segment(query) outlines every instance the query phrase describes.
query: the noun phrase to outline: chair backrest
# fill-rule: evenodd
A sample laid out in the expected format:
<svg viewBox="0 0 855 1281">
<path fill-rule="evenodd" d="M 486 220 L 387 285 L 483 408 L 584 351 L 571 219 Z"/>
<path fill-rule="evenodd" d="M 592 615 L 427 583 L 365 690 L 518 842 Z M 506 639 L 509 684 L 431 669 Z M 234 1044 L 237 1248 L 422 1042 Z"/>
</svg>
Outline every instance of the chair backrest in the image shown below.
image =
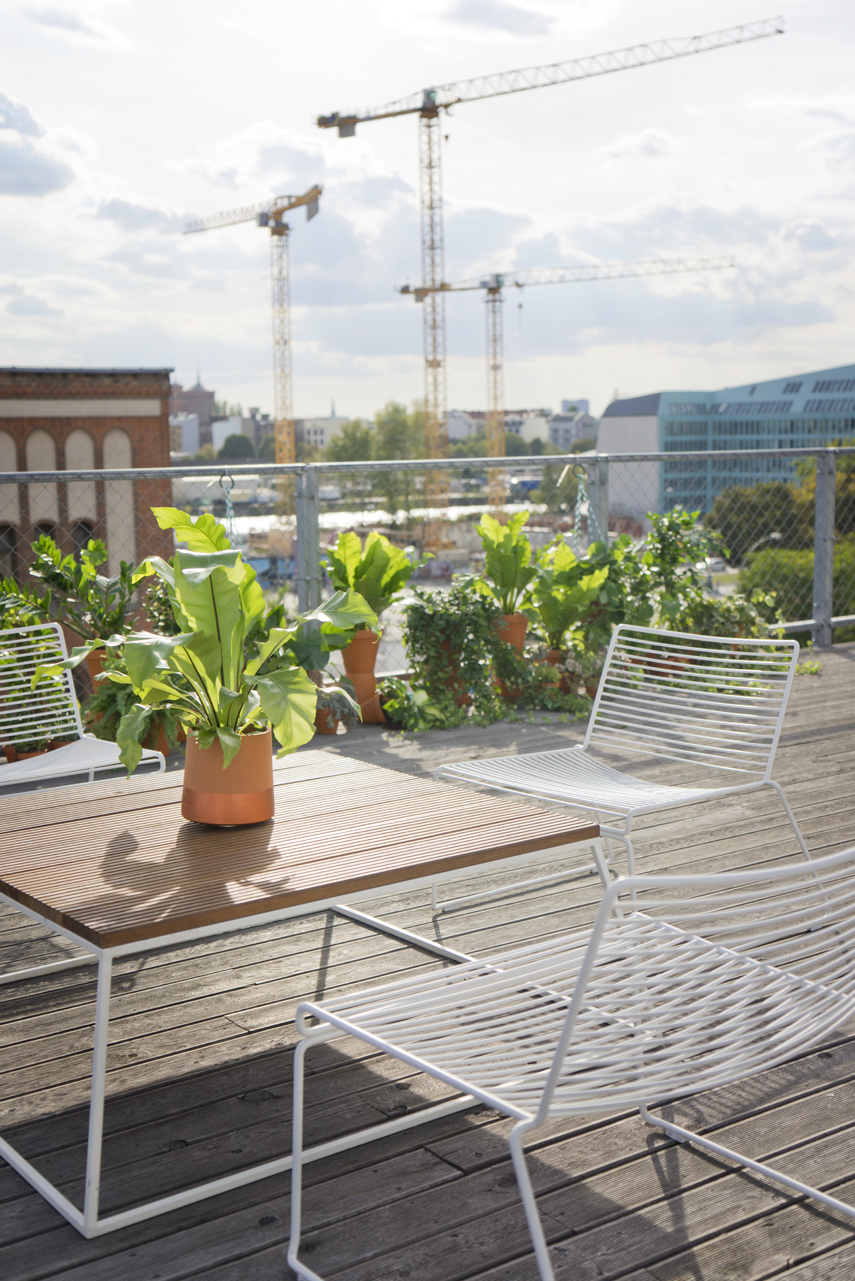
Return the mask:
<svg viewBox="0 0 855 1281">
<path fill-rule="evenodd" d="M 799 652 L 797 641 L 710 637 L 621 624 L 614 631 L 583 744 L 620 752 L 631 752 L 768 778 L 771 770 Z"/>
<path fill-rule="evenodd" d="M 557 957 L 553 973 L 539 973 L 538 995 L 573 990 L 542 1097 L 541 1116 L 548 1115 L 555 1088 L 578 1075 L 588 1089 L 601 1089 L 604 1105 L 617 1106 L 705 1089 L 782 1061 L 819 1040 L 855 1012 L 855 847 L 817 860 L 796 859 L 776 867 L 700 875 L 620 877 L 606 890 L 574 984 L 558 971 L 562 960 L 569 971 L 571 959 Z"/>
<path fill-rule="evenodd" d="M 32 690 L 32 678 L 38 665 L 60 662 L 68 657 L 63 635 L 59 624 L 42 624 L 0 631 L 0 741 L 27 750 L 52 739 L 69 741 L 82 737 L 83 731 L 78 704 L 70 672 L 44 679 Z"/>
</svg>

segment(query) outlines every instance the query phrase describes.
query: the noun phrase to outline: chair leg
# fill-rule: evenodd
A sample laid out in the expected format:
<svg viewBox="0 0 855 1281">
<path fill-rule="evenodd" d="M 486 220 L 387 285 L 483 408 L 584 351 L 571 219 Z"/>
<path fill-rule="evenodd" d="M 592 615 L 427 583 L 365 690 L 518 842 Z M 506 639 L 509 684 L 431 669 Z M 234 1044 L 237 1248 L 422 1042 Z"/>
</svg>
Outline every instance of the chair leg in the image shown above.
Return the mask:
<svg viewBox="0 0 855 1281">
<path fill-rule="evenodd" d="M 802 852 L 806 860 L 811 861 L 811 855 L 781 786 L 772 780 L 768 780 L 767 785 L 776 791 L 782 804 Z"/>
<path fill-rule="evenodd" d="M 667 1135 L 681 1143 L 690 1142 L 751 1171 L 762 1175 L 849 1217 L 855 1219 L 855 1207 L 830 1196 L 811 1186 L 791 1178 L 769 1166 L 751 1159 L 672 1123 L 652 1116 L 645 1105 L 641 1105 L 639 1109 L 641 1116 L 647 1124 L 660 1129 Z"/>
<path fill-rule="evenodd" d="M 296 1275 L 306 1281 L 323 1281 L 318 1275 L 298 1260 L 301 1232 L 303 1141 L 304 1061 L 309 1042 L 302 1039 L 295 1052 L 293 1113 L 292 1120 L 292 1179 L 290 1237 L 287 1255 L 288 1264 Z"/>
<path fill-rule="evenodd" d="M 513 1129 L 509 1139 L 511 1154 L 540 1275 L 542 1281 L 555 1281 L 554 1274 L 550 1261 L 548 1249 L 527 1166 L 523 1146 L 523 1139 L 536 1122 L 526 1120 L 518 1123 Z"/>
</svg>

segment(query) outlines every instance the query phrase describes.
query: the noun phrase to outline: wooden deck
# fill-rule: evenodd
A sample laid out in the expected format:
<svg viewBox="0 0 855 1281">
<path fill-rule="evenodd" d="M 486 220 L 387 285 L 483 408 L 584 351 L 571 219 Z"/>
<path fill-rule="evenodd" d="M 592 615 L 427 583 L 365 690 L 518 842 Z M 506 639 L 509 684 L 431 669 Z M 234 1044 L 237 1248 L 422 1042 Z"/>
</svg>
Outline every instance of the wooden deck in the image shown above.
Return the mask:
<svg viewBox="0 0 855 1281">
<path fill-rule="evenodd" d="M 104 1211 L 279 1154 L 288 1143 L 294 1007 L 301 997 L 355 988 L 443 963 L 326 914 L 117 963 L 104 1162 Z M 855 1276 L 855 1225 L 651 1132 L 634 1113 L 547 1126 L 530 1161 L 558 1276 L 569 1281 L 620 1278 L 630 1281 L 846 1281 Z M 308 1262 L 335 1281 L 537 1281 L 506 1142 L 509 1123 L 478 1107 L 308 1167 L 306 1203 Z M 287 1277 L 288 1176 L 268 1180 L 87 1243 L 0 1161 L 0 1277 L 7 1281 L 62 1277 L 63 1281 L 272 1281 Z M 0 1126 L 28 1156 L 77 1199 L 83 1167 L 94 973 L 77 970 L 0 988 Z M 760 1077 L 674 1105 L 671 1115 L 733 1147 L 855 1200 L 855 1024 L 815 1052 Z M 855 843 L 855 645 L 825 655 L 821 676 L 797 678 L 775 769 L 814 853 L 827 853 Z M 750 797 L 674 813 L 639 824 L 636 855 L 643 870 L 712 870 L 760 864 L 796 847 L 785 818 L 769 797 Z M 433 920 L 424 890 L 377 899 L 376 912 L 478 955 L 587 923 L 597 900 L 597 881 L 587 877 L 515 894 Z M 314 1051 L 308 1088 L 308 1141 L 313 1142 L 442 1098 L 442 1087 L 342 1040 Z M 420 775 L 447 759 L 547 748 L 580 740 L 582 728 L 549 719 L 402 739 L 370 727 L 327 741 L 323 749 Z M 0 971 L 51 958 L 63 948 L 10 909 L 0 919 Z M 509 885 L 533 873 L 505 873 Z"/>
</svg>

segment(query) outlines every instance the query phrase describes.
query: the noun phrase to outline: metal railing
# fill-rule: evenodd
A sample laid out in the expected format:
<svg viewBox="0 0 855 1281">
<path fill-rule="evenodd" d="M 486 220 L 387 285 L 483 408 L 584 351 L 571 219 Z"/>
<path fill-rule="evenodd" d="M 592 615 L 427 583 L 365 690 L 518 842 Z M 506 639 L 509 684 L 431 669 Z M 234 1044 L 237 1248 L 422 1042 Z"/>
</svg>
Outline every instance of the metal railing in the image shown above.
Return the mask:
<svg viewBox="0 0 855 1281">
<path fill-rule="evenodd" d="M 421 549 L 433 538 L 435 556 L 419 573 L 439 586 L 457 570 L 477 570 L 484 561 L 474 523 L 490 506 L 489 493 L 505 492 L 504 511 L 529 510 L 529 533 L 536 547 L 561 533 L 581 554 L 592 540 L 626 534 L 639 541 L 649 526 L 646 513 L 677 505 L 701 509 L 708 527 L 719 527 L 737 563 L 708 578 L 712 595 L 756 588 L 778 592 L 788 632 L 810 632 L 818 645 L 831 644 L 833 628 L 855 624 L 855 446 L 819 449 L 679 451 L 657 454 L 587 454 L 435 460 L 419 459 L 279 465 L 256 462 L 238 465 L 222 462 L 157 469 L 0 474 L 0 568 L 21 580 L 27 576 L 31 544 L 41 531 L 51 532 L 63 551 L 74 550 L 92 536 L 103 538 L 109 550 L 108 571 L 114 572 L 120 559 L 138 562 L 151 554 L 170 555 L 173 536 L 159 529 L 149 509 L 169 504 L 195 511 L 209 510 L 225 521 L 271 593 L 293 593 L 300 610 L 315 607 L 329 587 L 321 562 L 324 549 L 341 529 L 381 529 L 395 541 Z M 393 617 L 381 670 L 401 669 L 407 664 Z M 448 510 L 431 509 L 429 472 L 448 472 Z M 489 487 L 488 474 L 503 473 L 503 485 Z"/>
</svg>

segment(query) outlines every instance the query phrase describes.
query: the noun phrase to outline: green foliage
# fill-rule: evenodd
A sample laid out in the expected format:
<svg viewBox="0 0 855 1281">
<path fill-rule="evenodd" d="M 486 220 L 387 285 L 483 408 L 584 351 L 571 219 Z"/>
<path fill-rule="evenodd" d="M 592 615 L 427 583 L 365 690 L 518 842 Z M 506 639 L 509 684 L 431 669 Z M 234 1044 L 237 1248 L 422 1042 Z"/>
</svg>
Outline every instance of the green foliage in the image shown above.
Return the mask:
<svg viewBox="0 0 855 1281">
<path fill-rule="evenodd" d="M 389 722 L 408 732 L 419 732 L 430 729 L 447 728 L 447 709 L 431 701 L 427 691 L 422 688 L 408 686 L 402 679 L 387 676 L 378 686 L 381 706 L 386 717 Z M 454 708 L 454 715 L 458 713 L 460 709 Z"/>
<path fill-rule="evenodd" d="M 446 728 L 461 724 L 470 715 L 463 699 L 471 699 L 473 718 L 479 723 L 489 723 L 500 718 L 504 711 L 493 676 L 494 657 L 499 646 L 511 649 L 499 640 L 495 625 L 498 612 L 494 598 L 480 589 L 476 580 L 457 581 L 448 592 L 415 589 L 415 599 L 406 606 L 405 642 L 412 671 L 414 688 L 424 690 L 431 704 L 440 711 Z"/>
<path fill-rule="evenodd" d="M 609 573 L 609 565 L 584 573 L 587 566 L 576 557 L 568 545 L 562 541 L 545 548 L 536 558 L 536 576 L 530 587 L 530 598 L 536 612 L 535 622 L 543 634 L 550 649 L 561 649 L 567 632 L 587 618 L 592 605 L 600 600 L 600 594 Z"/>
<path fill-rule="evenodd" d="M 731 561 L 735 564 L 742 564 L 750 548 L 760 539 L 773 532 L 781 534 L 778 549 L 800 550 L 810 547 L 813 536 L 813 496 L 809 489 L 780 481 L 773 481 L 750 486 L 731 486 L 719 493 L 703 521 L 708 528 L 717 531 Z"/>
<path fill-rule="evenodd" d="M 259 460 L 270 463 L 275 463 L 276 459 L 275 454 L 275 437 L 271 434 L 262 439 L 257 455 Z"/>
<path fill-rule="evenodd" d="M 702 588 L 693 585 L 683 593 L 678 602 L 679 608 L 668 615 L 667 626 L 673 630 L 711 636 L 755 638 L 763 638 L 775 632 L 774 624 L 779 620 L 775 595 L 756 590 L 749 596 L 739 595 L 730 597 L 710 598 L 704 595 Z"/>
<path fill-rule="evenodd" d="M 226 438 L 217 455 L 219 460 L 248 460 L 256 457 L 256 452 L 252 441 L 245 434 L 232 434 Z"/>
<path fill-rule="evenodd" d="M 340 534 L 335 544 L 327 553 L 333 585 L 339 591 L 353 590 L 359 593 L 378 616 L 407 584 L 416 566 L 411 560 L 406 550 L 396 547 L 384 536 L 372 531 L 367 537 L 363 546 L 356 532 L 348 531 Z"/>
<path fill-rule="evenodd" d="M 117 683 L 105 676 L 96 679 L 95 692 L 87 701 L 83 709 L 87 731 L 99 739 L 116 742 L 122 718 L 133 710 L 137 697 L 131 683 Z M 176 746 L 181 723 L 177 711 L 167 706 L 152 710 L 147 722 L 147 732 L 155 743 L 161 729 L 165 732 L 168 750 L 172 750 Z M 109 653 L 104 662 L 104 670 L 127 674 L 127 669 L 119 653 Z"/>
<path fill-rule="evenodd" d="M 499 604 L 500 613 L 506 615 L 514 614 L 520 607 L 529 584 L 537 573 L 532 563 L 532 550 L 529 539 L 521 532 L 529 516 L 529 512 L 522 512 L 512 516 L 504 526 L 492 516 L 485 513 L 476 529 L 479 535 L 486 554 L 485 574 L 489 587 Z"/>
<path fill-rule="evenodd" d="M 30 622 L 61 620 L 79 635 L 89 640 L 109 637 L 115 633 L 129 629 L 133 592 L 132 567 L 122 561 L 119 574 L 108 577 L 98 574 L 98 567 L 107 560 L 106 547 L 101 540 L 91 539 L 76 559 L 73 554 L 63 555 L 52 538 L 43 534 L 32 546 L 35 558 L 30 568 L 30 577 L 44 584 L 45 591 L 31 590 L 6 577 L 0 584 L 0 620 L 4 627 L 16 625 L 9 618 L 29 616 Z"/>
<path fill-rule="evenodd" d="M 740 592 L 749 595 L 758 589 L 775 595 L 782 617 L 788 620 L 808 619 L 812 617 L 814 555 L 812 550 L 797 551 L 766 548 L 753 555 L 748 566 L 740 571 L 739 580 Z M 845 616 L 855 612 L 855 538 L 851 537 L 836 543 L 833 556 L 833 587 L 832 616 Z"/>
<path fill-rule="evenodd" d="M 360 419 L 343 422 L 339 430 L 326 447 L 326 457 L 328 461 L 336 462 L 369 461 L 373 456 L 373 431 L 370 425 L 364 424 Z"/>
<path fill-rule="evenodd" d="M 313 735 L 317 688 L 294 658 L 292 649 L 300 624 L 316 620 L 341 631 L 376 622 L 376 617 L 355 592 L 341 592 L 290 627 L 273 627 L 251 646 L 248 642 L 265 618 L 265 600 L 253 569 L 228 544 L 224 528 L 206 513 L 195 520 L 175 508 L 152 508 L 161 529 L 172 529 L 189 550 L 179 550 L 169 564 L 156 556 L 143 563 L 134 574 L 134 582 L 156 574 L 165 588 L 179 632 L 170 637 L 142 631 L 108 640 L 108 649 L 121 643 L 126 671 L 109 670 L 108 680 L 132 686 L 138 700 L 121 719 L 117 733 L 121 759 L 131 773 L 141 758 L 141 740 L 147 735 L 154 710 L 172 710 L 204 749 L 219 739 L 226 768 L 236 756 L 242 736 L 269 725 L 280 744 L 279 756 L 295 750 Z M 78 648 L 65 664 L 38 668 L 34 681 L 79 663 L 101 640 Z"/>
</svg>

